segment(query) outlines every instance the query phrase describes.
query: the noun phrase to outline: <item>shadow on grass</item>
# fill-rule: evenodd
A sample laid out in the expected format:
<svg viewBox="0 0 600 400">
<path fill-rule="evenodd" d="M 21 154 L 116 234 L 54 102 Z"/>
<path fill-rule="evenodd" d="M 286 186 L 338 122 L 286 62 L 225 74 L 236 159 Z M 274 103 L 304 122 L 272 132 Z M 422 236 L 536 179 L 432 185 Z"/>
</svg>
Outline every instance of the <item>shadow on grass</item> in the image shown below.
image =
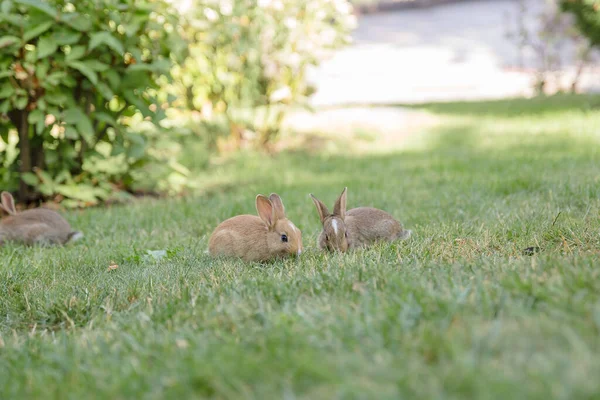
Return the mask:
<svg viewBox="0 0 600 400">
<path fill-rule="evenodd" d="M 454 115 L 464 115 L 510 117 L 516 117 L 530 115 L 543 115 L 555 113 L 598 109 L 600 105 L 600 95 L 596 94 L 580 95 L 561 94 L 550 96 L 542 96 L 529 99 L 521 98 L 481 101 L 466 101 L 419 103 L 415 104 L 405 103 L 381 104 L 376 105 L 364 104 L 337 106 L 332 108 L 344 108 L 353 106 L 378 107 L 400 107 L 425 110 L 439 114 Z"/>
<path fill-rule="evenodd" d="M 475 206 L 474 201 L 492 202 L 505 201 L 508 196 L 518 194 L 525 197 L 536 195 L 548 200 L 548 195 L 563 202 L 584 203 L 584 198 L 570 196 L 585 193 L 585 198 L 600 196 L 600 185 L 592 186 L 600 172 L 600 157 L 596 150 L 597 142 L 590 138 L 550 136 L 521 142 L 513 136 L 504 144 L 501 137 L 496 139 L 501 145 L 479 145 L 485 138 L 476 125 L 443 126 L 429 133 L 429 144 L 425 150 L 401 150 L 392 153 L 359 155 L 349 154 L 329 155 L 298 151 L 281 153 L 271 157 L 247 156 L 234 161 L 226 168 L 241 181 L 248 182 L 249 175 L 257 178 L 245 186 L 243 191 L 288 191 L 321 194 L 329 204 L 345 185 L 350 189 L 350 206 L 367 205 L 383 206 L 395 203 L 399 198 L 414 205 L 419 204 L 424 207 L 457 206 L 461 204 Z M 292 205 L 298 201 L 290 198 Z"/>
<path fill-rule="evenodd" d="M 542 115 L 575 111 L 584 111 L 596 109 L 600 106 L 600 96 L 596 95 L 557 95 L 548 97 L 538 97 L 530 99 L 513 99 L 482 101 L 474 102 L 464 101 L 466 102 L 431 103 L 420 105 L 406 105 L 411 108 L 423 109 L 440 114 L 509 117 L 516 117 L 528 115 Z"/>
</svg>

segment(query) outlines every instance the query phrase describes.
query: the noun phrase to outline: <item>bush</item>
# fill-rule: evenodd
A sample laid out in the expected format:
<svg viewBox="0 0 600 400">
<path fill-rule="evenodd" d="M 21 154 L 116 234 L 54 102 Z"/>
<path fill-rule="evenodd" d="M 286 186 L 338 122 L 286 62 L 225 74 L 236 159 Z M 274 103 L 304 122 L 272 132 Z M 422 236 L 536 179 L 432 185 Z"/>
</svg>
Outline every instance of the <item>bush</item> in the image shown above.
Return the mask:
<svg viewBox="0 0 600 400">
<path fill-rule="evenodd" d="M 190 148 L 210 147 L 222 131 L 240 140 L 252 133 L 260 144 L 266 144 L 276 136 L 284 116 L 291 108 L 305 104 L 312 91 L 307 78 L 308 68 L 318 63 L 331 51 L 349 40 L 348 34 L 353 23 L 351 8 L 346 0 L 230 0 L 190 0 L 182 16 L 176 13 L 171 4 L 186 4 L 186 0 L 100 0 L 92 2 L 70 2 L 63 0 L 0 0 L 0 126 L 0 174 L 4 180 L 3 189 L 14 190 L 18 187 L 21 201 L 35 201 L 41 198 L 67 199 L 66 205 L 95 204 L 122 188 L 130 191 L 154 189 L 164 192 L 183 190 L 187 169 L 174 161 Z M 202 157 L 193 159 L 195 165 L 207 163 L 207 151 L 201 151 Z M 171 100 L 180 99 L 178 108 L 171 108 Z M 171 113 L 169 124 L 161 122 L 167 113 Z M 201 142 L 191 133 L 202 133 Z M 174 84 L 169 83 L 171 74 L 176 78 Z"/>
<path fill-rule="evenodd" d="M 572 13 L 575 17 L 578 28 L 590 41 L 593 46 L 597 46 L 600 45 L 600 1 L 596 0 L 561 0 L 561 5 L 563 10 Z"/>
<path fill-rule="evenodd" d="M 354 23 L 351 5 L 345 0 L 189 0 L 183 12 L 187 19 L 187 31 L 195 37 L 195 43 L 191 46 L 189 58 L 172 72 L 176 80 L 176 90 L 187 108 L 199 112 L 203 117 L 205 133 L 215 134 L 221 131 L 218 127 L 225 126 L 226 132 L 239 141 L 250 131 L 257 136 L 258 143 L 265 145 L 277 135 L 284 116 L 292 107 L 306 105 L 308 97 L 313 91 L 307 80 L 308 68 L 319 63 L 332 50 L 349 41 L 349 33 Z"/>
<path fill-rule="evenodd" d="M 537 10 L 535 16 L 536 23 L 532 25 L 526 22 L 530 19 L 532 3 L 525 0 L 519 0 L 513 23 L 507 36 L 518 46 L 522 58 L 527 52 L 531 56 L 535 70 L 535 78 L 534 87 L 537 94 L 548 94 L 565 91 L 576 92 L 579 81 L 585 69 L 592 61 L 594 56 L 590 43 L 575 26 L 575 22 L 571 15 L 566 14 L 560 10 L 560 0 L 548 0 L 541 6 L 532 7 Z M 570 71 L 567 67 L 576 66 L 575 71 Z"/>
<path fill-rule="evenodd" d="M 108 196 L 114 187 L 109 182 L 126 185 L 132 169 L 146 162 L 146 137 L 128 128 L 132 123 L 156 125 L 164 116 L 168 100 L 165 94 L 157 90 L 168 75 L 173 59 L 184 51 L 185 45 L 181 39 L 177 16 L 166 1 L 142 0 L 104 0 L 71 2 L 62 0 L 5 0 L 0 2 L 0 93 L 0 169 L 6 190 L 18 187 L 21 201 L 32 201 L 44 196 L 60 195 L 72 200 L 72 204 L 93 203 Z"/>
</svg>

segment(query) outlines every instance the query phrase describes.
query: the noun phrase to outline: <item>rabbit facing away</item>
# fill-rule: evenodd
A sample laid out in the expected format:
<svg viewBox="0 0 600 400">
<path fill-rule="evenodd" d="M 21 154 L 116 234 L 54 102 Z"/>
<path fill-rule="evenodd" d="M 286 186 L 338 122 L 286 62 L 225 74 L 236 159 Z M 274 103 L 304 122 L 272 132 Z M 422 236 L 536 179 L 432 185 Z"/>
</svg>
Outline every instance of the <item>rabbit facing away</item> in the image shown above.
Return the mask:
<svg viewBox="0 0 600 400">
<path fill-rule="evenodd" d="M 79 239 L 83 237 L 82 232 L 72 230 L 68 222 L 59 214 L 53 210 L 41 208 L 32 209 L 17 213 L 12 195 L 7 192 L 1 192 L 0 208 L 10 215 L 0 220 L 0 246 L 6 242 L 15 242 L 27 245 L 32 245 L 36 244 L 43 245 L 62 245 Z"/>
<path fill-rule="evenodd" d="M 349 249 L 363 247 L 373 244 L 379 241 L 391 241 L 408 239 L 412 232 L 403 228 L 401 224 L 388 213 L 379 209 L 368 207 L 359 207 L 346 211 L 347 188 L 345 188 L 335 203 L 333 213 L 330 213 L 326 206 L 312 194 L 310 194 L 319 214 L 323 229 L 318 238 L 318 245 L 320 249 L 345 252 Z"/>
<path fill-rule="evenodd" d="M 241 215 L 230 218 L 221 223 L 214 231 L 209 240 L 209 255 L 214 256 L 237 257 L 249 262 L 254 261 L 259 262 L 282 258 L 289 256 L 300 255 L 303 249 L 301 232 L 285 215 L 285 209 L 281 199 L 277 194 L 271 194 L 268 199 L 264 194 L 256 196 L 256 208 L 259 215 Z"/>
</svg>

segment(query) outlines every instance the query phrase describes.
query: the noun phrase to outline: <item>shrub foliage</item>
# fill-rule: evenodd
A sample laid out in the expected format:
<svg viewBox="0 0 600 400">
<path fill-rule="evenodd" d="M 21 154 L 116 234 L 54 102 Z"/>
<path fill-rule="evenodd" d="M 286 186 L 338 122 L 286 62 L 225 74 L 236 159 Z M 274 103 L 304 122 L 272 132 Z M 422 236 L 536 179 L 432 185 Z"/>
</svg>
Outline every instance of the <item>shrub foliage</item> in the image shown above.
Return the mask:
<svg viewBox="0 0 600 400">
<path fill-rule="evenodd" d="M 127 128 L 132 116 L 138 112 L 154 124 L 164 117 L 166 97 L 158 91 L 160 77 L 166 75 L 171 68 L 173 49 L 177 49 L 180 41 L 176 16 L 165 2 L 142 0 L 107 0 L 72 2 L 61 0 L 5 0 L 1 2 L 0 23 L 3 27 L 0 39 L 0 113 L 3 117 L 0 128 L 3 143 L 5 187 L 15 187 L 20 176 L 19 194 L 22 201 L 32 200 L 41 195 L 60 195 L 82 202 L 94 202 L 107 196 L 111 189 L 108 183 L 122 179 L 133 165 L 143 159 L 145 151 L 144 138 Z M 18 134 L 18 140 L 13 140 L 8 136 L 12 127 Z M 18 163 L 20 175 L 15 174 Z"/>
<path fill-rule="evenodd" d="M 329 52 L 347 41 L 353 17 L 347 0 L 107 0 L 85 1 L 51 0 L 0 0 L 0 172 L 5 190 L 18 190 L 21 201 L 35 201 L 41 198 L 67 199 L 70 205 L 96 204 L 120 189 L 132 190 L 141 179 L 159 179 L 162 170 L 154 166 L 171 166 L 184 174 L 185 168 L 175 162 L 181 132 L 173 119 L 168 125 L 158 124 L 167 116 L 200 116 L 200 133 L 214 132 L 206 128 L 222 124 L 228 133 L 239 136 L 242 132 L 253 131 L 262 145 L 275 137 L 285 113 L 293 107 L 304 104 L 312 91 L 307 78 L 309 67 L 318 63 Z M 175 98 L 179 100 L 179 113 L 171 112 Z M 186 185 L 181 179 L 176 179 L 178 191 Z M 165 185 L 157 183 L 154 187 L 171 191 Z M 259 111 L 263 123 L 256 124 Z M 170 160 L 159 159 L 166 153 Z"/>
<path fill-rule="evenodd" d="M 595 46 L 600 45 L 600 1 L 596 0 L 561 0 L 562 9 L 571 13 L 575 16 L 577 25 L 581 32 L 589 39 L 591 44 Z"/>
<path fill-rule="evenodd" d="M 180 98 L 185 100 L 185 108 L 200 112 L 206 124 L 212 126 L 216 123 L 225 121 L 225 132 L 236 138 L 249 131 L 255 133 L 259 143 L 264 145 L 276 137 L 285 113 L 294 107 L 307 105 L 308 98 L 314 91 L 308 80 L 309 68 L 318 64 L 335 49 L 349 42 L 349 34 L 354 24 L 352 9 L 347 0 L 190 0 L 184 13 L 191 36 L 196 39 L 190 49 L 191 56 L 174 73 L 177 83 L 176 88 Z"/>
</svg>

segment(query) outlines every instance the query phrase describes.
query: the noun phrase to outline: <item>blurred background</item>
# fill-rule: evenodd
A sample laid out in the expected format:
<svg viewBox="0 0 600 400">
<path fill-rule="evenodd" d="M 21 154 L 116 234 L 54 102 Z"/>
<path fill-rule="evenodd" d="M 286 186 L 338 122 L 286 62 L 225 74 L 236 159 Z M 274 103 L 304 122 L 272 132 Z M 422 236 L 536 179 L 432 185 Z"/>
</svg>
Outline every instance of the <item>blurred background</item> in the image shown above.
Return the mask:
<svg viewBox="0 0 600 400">
<path fill-rule="evenodd" d="M 330 60 L 325 62 L 315 71 L 314 79 L 319 89 L 313 100 L 315 105 L 348 104 L 389 104 L 427 102 L 450 100 L 472 100 L 535 95 L 538 90 L 548 94 L 568 90 L 588 90 L 597 87 L 590 62 L 584 71 L 579 71 L 581 64 L 592 60 L 592 54 L 587 54 L 587 43 L 576 31 L 571 17 L 560 13 L 557 1 L 537 0 L 500 0 L 454 1 L 415 0 L 411 1 L 382 1 L 380 8 L 387 10 L 359 16 L 356 29 L 352 33 L 353 45 L 341 50 Z M 363 9 L 361 0 L 354 0 L 358 10 L 369 10 L 368 6 Z M 372 0 L 365 0 L 365 4 L 378 4 Z"/>
<path fill-rule="evenodd" d="M 72 208 L 128 199 L 138 195 L 175 195 L 207 192 L 219 184 L 217 176 L 209 172 L 239 152 L 334 151 L 336 135 L 344 142 L 340 147 L 370 148 L 372 135 L 382 144 L 430 122 L 428 115 L 411 111 L 416 105 L 444 101 L 470 101 L 589 92 L 598 90 L 597 45 L 600 41 L 600 13 L 597 2 L 584 0 L 187 0 L 103 0 L 90 4 L 49 0 L 0 1 L 0 171 L 3 189 L 13 191 L 22 203 L 54 202 Z"/>
</svg>

